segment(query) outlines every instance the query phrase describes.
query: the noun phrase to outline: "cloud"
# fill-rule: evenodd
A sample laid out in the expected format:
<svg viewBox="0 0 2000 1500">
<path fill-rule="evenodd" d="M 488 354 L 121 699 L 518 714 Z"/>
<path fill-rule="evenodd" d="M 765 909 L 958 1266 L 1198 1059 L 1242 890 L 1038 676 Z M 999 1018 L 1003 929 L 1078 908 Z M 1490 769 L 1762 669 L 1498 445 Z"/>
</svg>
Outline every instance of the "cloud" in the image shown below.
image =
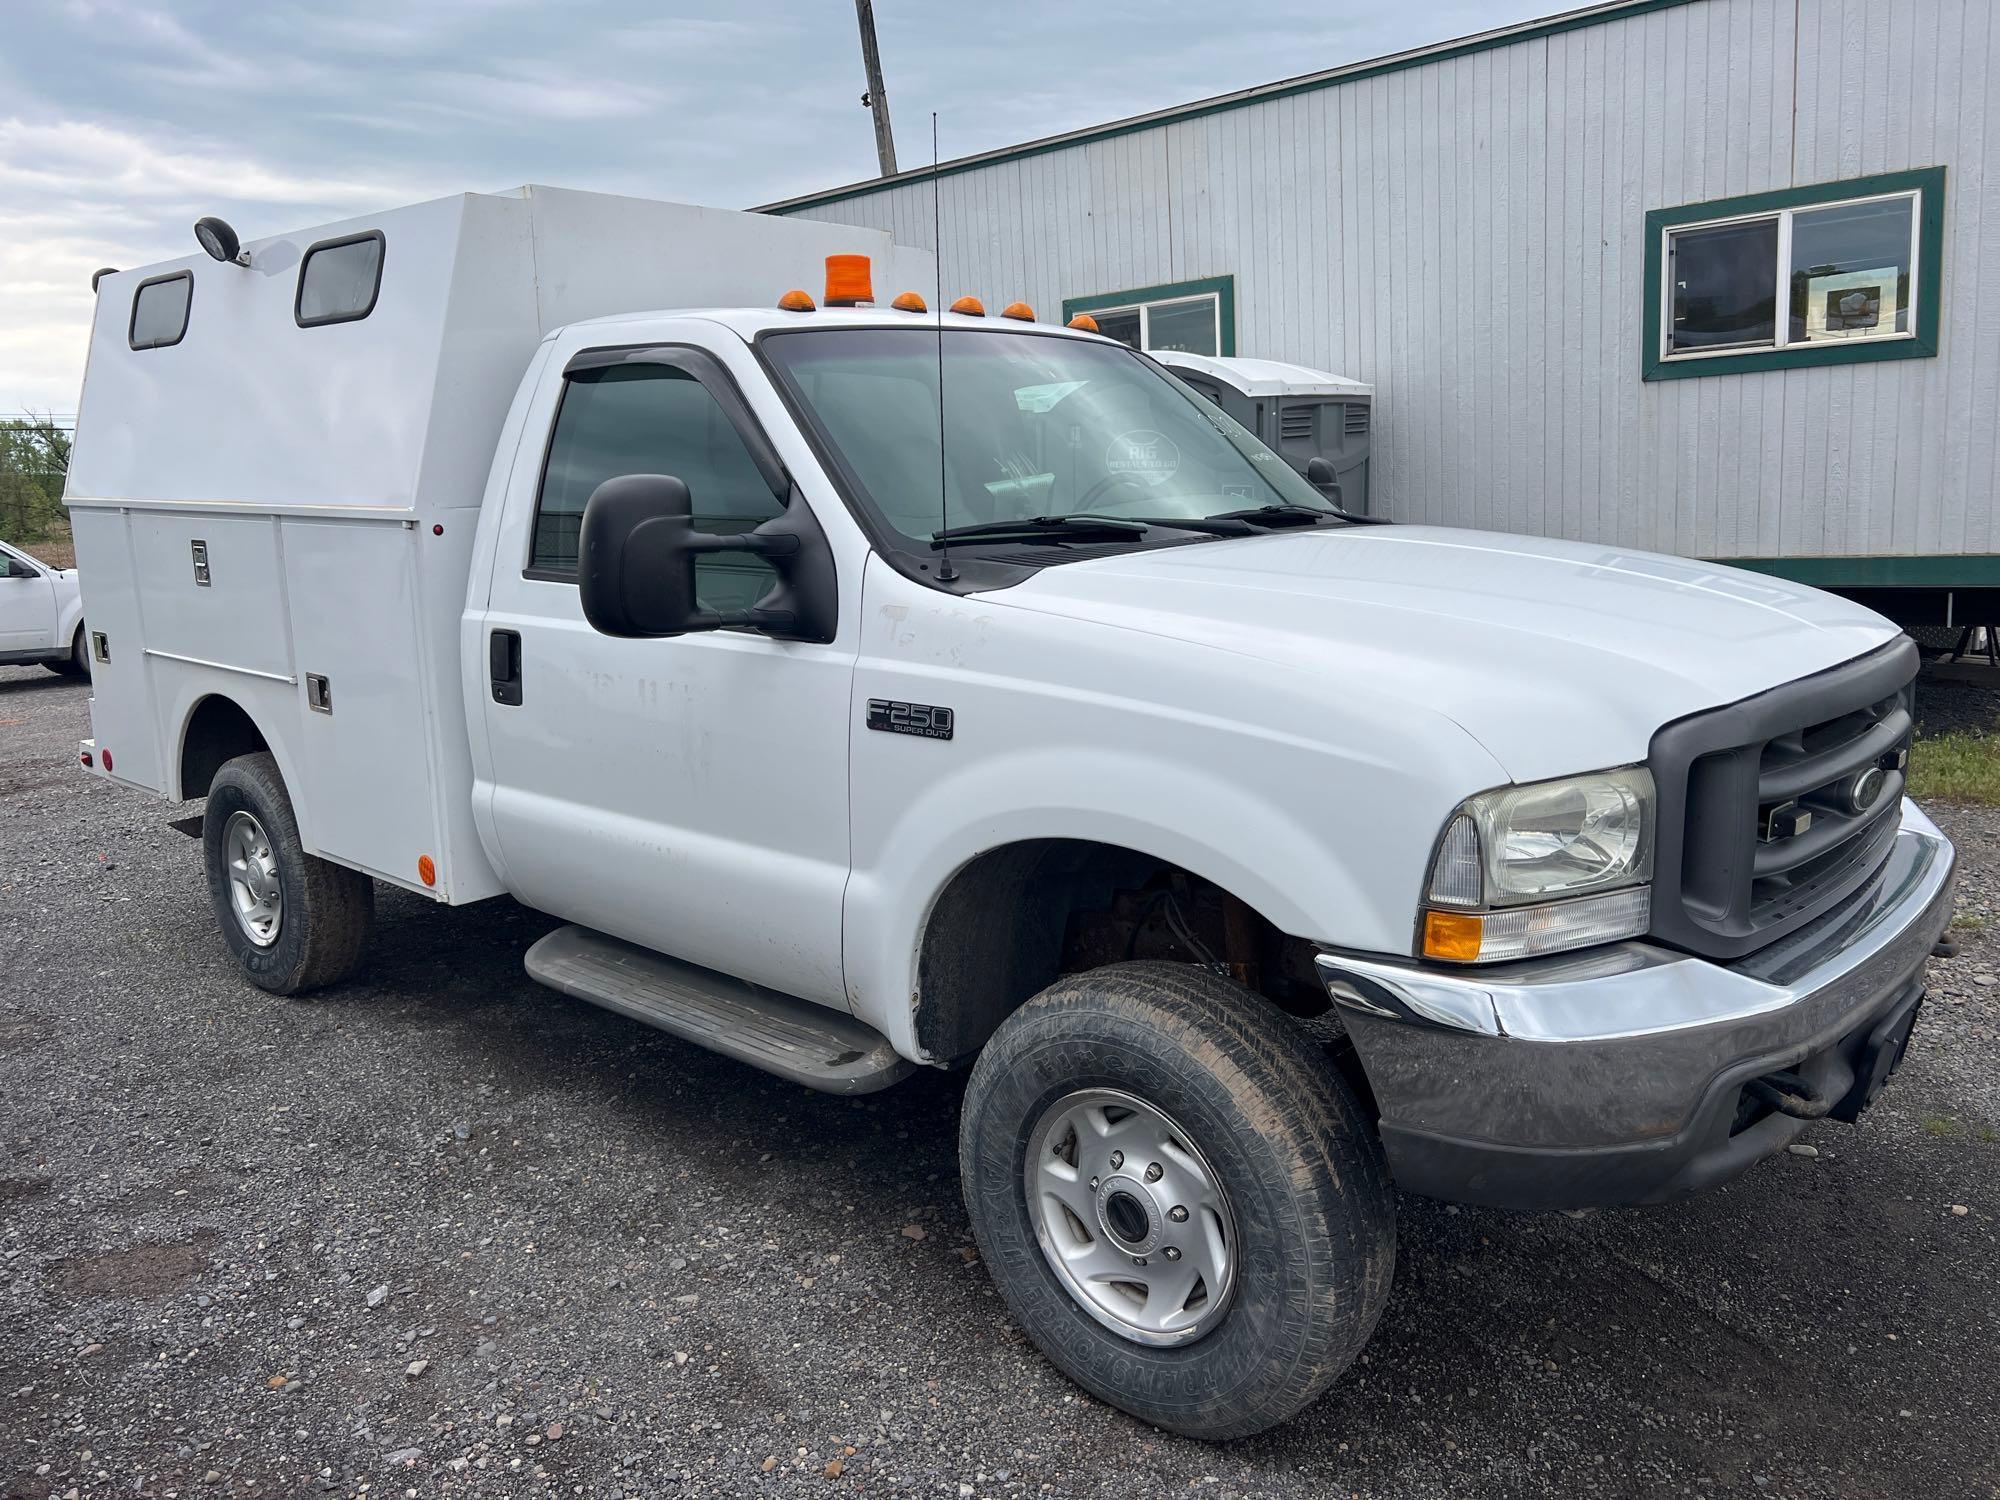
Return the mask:
<svg viewBox="0 0 2000 1500">
<path fill-rule="evenodd" d="M 707 0 L 339 0 L 256 0 L 0 0 L 7 33 L 0 64 L 0 407 L 75 408 L 93 303 L 87 280 L 97 266 L 137 267 L 190 252 L 193 219 L 220 211 L 249 239 L 449 193 L 537 181 L 731 207 L 869 177 L 876 164 L 851 7 L 842 0 L 773 0 L 722 8 Z M 987 12 L 947 0 L 877 0 L 875 12 L 904 163 L 928 158 L 930 110 L 940 110 L 944 154 L 961 155 L 1520 20 L 1549 7 L 1546 0 L 1454 0 L 1442 7 L 1387 0 L 1268 0 L 1253 25 L 1205 0 L 1014 0 L 998 32 Z"/>
</svg>

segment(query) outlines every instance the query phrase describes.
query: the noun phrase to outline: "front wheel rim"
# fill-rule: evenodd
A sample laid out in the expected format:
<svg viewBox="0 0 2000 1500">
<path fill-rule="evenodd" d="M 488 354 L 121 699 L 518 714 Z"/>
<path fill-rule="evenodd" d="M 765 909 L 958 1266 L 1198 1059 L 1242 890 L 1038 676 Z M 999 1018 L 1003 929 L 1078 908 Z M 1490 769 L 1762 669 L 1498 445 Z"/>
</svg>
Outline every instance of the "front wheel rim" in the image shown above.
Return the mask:
<svg viewBox="0 0 2000 1500">
<path fill-rule="evenodd" d="M 1189 1133 L 1157 1106 L 1119 1090 L 1089 1088 L 1058 1098 L 1043 1112 L 1030 1136 L 1024 1174 L 1026 1200 L 1038 1243 L 1055 1275 L 1079 1306 L 1099 1323 L 1136 1344 L 1162 1346 L 1189 1343 L 1215 1328 L 1229 1307 L 1240 1254 L 1236 1221 L 1221 1179 Z"/>
<path fill-rule="evenodd" d="M 283 892 L 277 863 L 270 840 L 259 820 L 251 813 L 240 810 L 231 814 L 224 828 L 223 843 L 232 912 L 240 930 L 253 945 L 267 949 L 277 941 L 283 922 Z"/>
</svg>

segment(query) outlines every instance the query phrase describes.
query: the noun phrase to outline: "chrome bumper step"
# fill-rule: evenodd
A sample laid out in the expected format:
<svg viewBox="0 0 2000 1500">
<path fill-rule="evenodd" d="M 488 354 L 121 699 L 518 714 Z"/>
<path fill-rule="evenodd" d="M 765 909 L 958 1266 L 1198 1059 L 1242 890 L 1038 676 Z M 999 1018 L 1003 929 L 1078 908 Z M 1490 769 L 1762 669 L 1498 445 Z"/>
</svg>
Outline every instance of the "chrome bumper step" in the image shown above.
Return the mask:
<svg viewBox="0 0 2000 1500">
<path fill-rule="evenodd" d="M 837 1094 L 867 1093 L 884 1088 L 914 1072 L 914 1064 L 896 1054 L 885 1037 L 850 1015 L 758 987 L 573 924 L 550 933 L 529 948 L 524 965 L 531 978 L 558 991 L 620 1013 L 741 1062 L 814 1089 Z"/>
</svg>

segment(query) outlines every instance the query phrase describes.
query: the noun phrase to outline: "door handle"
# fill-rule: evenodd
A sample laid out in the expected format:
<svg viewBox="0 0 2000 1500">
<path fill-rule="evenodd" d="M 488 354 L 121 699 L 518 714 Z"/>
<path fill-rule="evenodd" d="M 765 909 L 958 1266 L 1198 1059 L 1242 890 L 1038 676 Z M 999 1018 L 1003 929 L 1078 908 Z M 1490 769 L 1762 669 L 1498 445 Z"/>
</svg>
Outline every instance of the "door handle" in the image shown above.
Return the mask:
<svg viewBox="0 0 2000 1500">
<path fill-rule="evenodd" d="M 503 705 L 518 705 L 522 703 L 522 674 L 521 639 L 518 631 L 495 629 L 489 636 L 489 669 L 493 701 Z"/>
</svg>

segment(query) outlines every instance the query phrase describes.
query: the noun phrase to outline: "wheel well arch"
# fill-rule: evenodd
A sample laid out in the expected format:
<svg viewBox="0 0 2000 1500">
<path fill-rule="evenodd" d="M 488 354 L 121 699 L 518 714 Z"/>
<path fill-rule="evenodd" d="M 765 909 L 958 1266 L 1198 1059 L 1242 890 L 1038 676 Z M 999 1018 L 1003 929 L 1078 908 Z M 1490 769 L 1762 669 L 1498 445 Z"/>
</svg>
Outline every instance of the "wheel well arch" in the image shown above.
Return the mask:
<svg viewBox="0 0 2000 1500">
<path fill-rule="evenodd" d="M 178 770 L 179 794 L 184 800 L 205 797 L 216 773 L 227 761 L 242 755 L 271 750 L 270 743 L 249 713 L 232 699 L 222 694 L 211 693 L 198 700 L 190 711 L 181 736 Z"/>
<path fill-rule="evenodd" d="M 1314 945 L 1289 935 L 1224 885 L 1171 861 L 1128 847 L 1081 839 L 1033 837 L 988 849 L 959 867 L 933 902 L 918 940 L 914 1037 L 924 1056 L 953 1065 L 971 1059 L 1008 1015 L 1065 973 L 1135 958 L 1166 958 L 1216 966 L 1294 1014 L 1318 1015 L 1330 1005 L 1313 967 Z"/>
</svg>

